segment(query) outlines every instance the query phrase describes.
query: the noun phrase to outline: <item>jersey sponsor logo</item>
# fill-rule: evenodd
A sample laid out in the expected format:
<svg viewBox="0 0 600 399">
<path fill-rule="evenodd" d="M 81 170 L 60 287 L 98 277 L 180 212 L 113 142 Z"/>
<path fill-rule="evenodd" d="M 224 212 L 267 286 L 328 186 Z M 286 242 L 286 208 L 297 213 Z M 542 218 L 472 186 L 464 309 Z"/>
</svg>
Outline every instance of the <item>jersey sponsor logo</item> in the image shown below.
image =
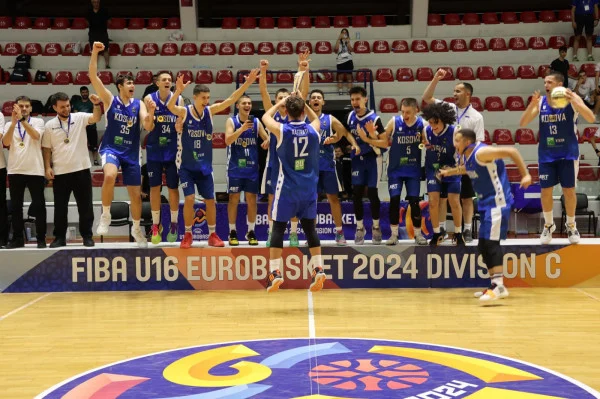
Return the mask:
<svg viewBox="0 0 600 399">
<path fill-rule="evenodd" d="M 549 175 L 547 174 L 541 174 L 543 175 L 539 175 L 539 179 L 542 180 L 546 181 L 547 179 L 548 181 Z"/>
</svg>

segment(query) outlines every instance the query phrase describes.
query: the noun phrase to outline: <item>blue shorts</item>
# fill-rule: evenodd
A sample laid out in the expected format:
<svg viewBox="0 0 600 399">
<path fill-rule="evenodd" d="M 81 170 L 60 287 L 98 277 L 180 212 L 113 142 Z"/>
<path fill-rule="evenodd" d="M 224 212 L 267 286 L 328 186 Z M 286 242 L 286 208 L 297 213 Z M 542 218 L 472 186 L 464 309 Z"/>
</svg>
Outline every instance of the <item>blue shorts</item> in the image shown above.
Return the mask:
<svg viewBox="0 0 600 399">
<path fill-rule="evenodd" d="M 380 180 L 382 171 L 382 157 L 378 156 L 373 153 L 363 156 L 359 155 L 352 158 L 352 185 L 357 186 L 366 186 L 370 188 L 377 188 L 379 180 Z"/>
<path fill-rule="evenodd" d="M 497 207 L 485 210 L 479 210 L 480 217 L 479 238 L 484 239 L 497 241 L 506 239 L 508 229 L 511 207 Z"/>
<path fill-rule="evenodd" d="M 426 171 L 427 192 L 438 192 L 446 194 L 460 194 L 461 190 L 461 176 L 453 176 L 449 178 L 447 177 L 441 182 L 437 180 L 434 173 L 430 171 Z M 449 181 L 446 179 L 452 179 Z"/>
<path fill-rule="evenodd" d="M 266 167 L 263 174 L 261 186 L 261 192 L 262 194 L 266 194 L 273 195 L 275 190 L 274 191 L 274 186 L 272 183 L 271 177 L 272 175 L 271 171 L 271 167 Z"/>
<path fill-rule="evenodd" d="M 147 163 L 147 167 L 149 182 L 150 187 L 162 186 L 162 175 L 164 170 L 166 177 L 166 184 L 169 189 L 177 189 L 179 184 L 179 180 L 177 168 L 175 161 L 169 162 L 152 161 L 148 160 Z"/>
<path fill-rule="evenodd" d="M 300 201 L 296 200 L 289 200 L 284 196 L 280 196 L 275 198 L 273 202 L 272 217 L 273 220 L 281 222 L 286 222 L 295 217 L 299 219 L 315 219 L 317 215 L 317 203 L 316 198 L 309 200 Z"/>
<path fill-rule="evenodd" d="M 205 199 L 214 199 L 214 182 L 212 174 L 204 175 L 200 172 L 194 172 L 181 168 L 179 171 L 179 176 L 184 196 L 194 195 L 197 189 L 199 195 L 200 195 Z"/>
<path fill-rule="evenodd" d="M 579 160 L 563 160 L 565 159 L 547 163 L 539 163 L 539 175 L 541 188 L 550 188 L 560 183 L 561 187 L 566 188 L 571 188 L 575 187 L 576 180 L 578 172 L 579 164 Z"/>
<path fill-rule="evenodd" d="M 101 162 L 103 167 L 107 164 L 113 164 L 119 169 L 121 169 L 123 178 L 123 184 L 126 186 L 141 186 L 141 168 L 139 160 L 134 161 L 113 153 L 109 150 L 104 150 L 101 154 Z"/>
<path fill-rule="evenodd" d="M 336 195 L 340 192 L 343 191 L 339 180 L 336 171 L 319 171 L 319 178 L 317 188 L 318 193 L 324 192 L 330 195 Z"/>
<path fill-rule="evenodd" d="M 388 176 L 388 185 L 390 197 L 400 196 L 402 191 L 403 185 L 407 186 L 406 187 L 406 197 L 420 197 L 420 177 L 392 177 Z"/>
<path fill-rule="evenodd" d="M 234 178 L 227 176 L 227 189 L 229 194 L 241 193 L 242 192 L 254 194 L 258 194 L 259 188 L 259 184 L 257 179 L 245 178 Z"/>
</svg>

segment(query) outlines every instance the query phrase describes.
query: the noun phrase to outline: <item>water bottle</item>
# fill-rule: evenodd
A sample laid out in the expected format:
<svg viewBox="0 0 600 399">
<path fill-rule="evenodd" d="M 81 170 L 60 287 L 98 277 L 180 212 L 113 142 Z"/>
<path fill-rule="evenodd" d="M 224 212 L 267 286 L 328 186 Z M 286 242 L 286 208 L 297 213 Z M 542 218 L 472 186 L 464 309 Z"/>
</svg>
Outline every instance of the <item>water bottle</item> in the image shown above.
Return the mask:
<svg viewBox="0 0 600 399">
<path fill-rule="evenodd" d="M 356 32 L 355 35 L 356 40 L 360 40 L 360 32 Z"/>
</svg>

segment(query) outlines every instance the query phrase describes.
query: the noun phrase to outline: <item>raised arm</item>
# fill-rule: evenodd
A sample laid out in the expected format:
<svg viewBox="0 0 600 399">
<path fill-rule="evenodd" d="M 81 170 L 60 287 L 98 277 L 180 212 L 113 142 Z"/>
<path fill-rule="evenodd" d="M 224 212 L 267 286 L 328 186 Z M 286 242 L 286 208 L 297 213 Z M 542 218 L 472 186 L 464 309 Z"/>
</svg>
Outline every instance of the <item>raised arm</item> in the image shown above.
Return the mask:
<svg viewBox="0 0 600 399">
<path fill-rule="evenodd" d="M 43 131 L 39 131 L 26 120 L 24 120 L 20 121 L 22 119 L 22 115 L 20 107 L 16 104 L 14 106 L 14 111 L 16 111 L 16 117 L 18 122 L 19 120 L 21 124 L 21 125 L 27 134 L 34 140 L 40 140 Z M 14 126 L 16 123 L 12 125 Z"/>
<path fill-rule="evenodd" d="M 428 104 L 435 103 L 434 93 L 438 83 L 441 79 L 442 81 L 446 75 L 446 70 L 442 69 L 438 69 L 432 80 L 428 85 L 425 90 L 422 96 L 422 100 Z"/>
<path fill-rule="evenodd" d="M 155 126 L 154 120 L 155 116 L 156 104 L 148 94 L 143 100 L 147 110 L 147 115 L 146 119 L 143 119 L 142 122 L 144 129 L 149 132 L 153 130 Z"/>
<path fill-rule="evenodd" d="M 183 81 L 183 75 L 180 75 L 176 81 L 176 89 L 175 91 L 167 103 L 167 107 L 169 111 L 181 118 L 185 117 L 186 113 L 186 108 L 181 106 L 177 104 L 179 98 L 182 94 L 186 87 L 190 85 L 192 81 L 185 83 Z"/>
<path fill-rule="evenodd" d="M 306 99 L 308 97 L 310 82 L 310 76 L 307 75 L 309 70 L 309 62 L 311 61 L 309 58 L 310 52 L 311 51 L 307 50 L 303 53 L 299 54 L 298 63 L 298 72 L 304 72 L 303 80 L 300 85 L 299 89 L 302 99 Z"/>
<path fill-rule="evenodd" d="M 277 103 L 268 109 L 262 117 L 262 121 L 270 133 L 275 135 L 275 136 L 279 142 L 281 131 L 281 124 L 273 119 L 274 115 L 277 112 L 278 108 L 284 104 L 287 98 L 283 98 Z"/>
<path fill-rule="evenodd" d="M 94 42 L 90 58 L 89 65 L 89 77 L 92 85 L 104 104 L 108 107 L 112 103 L 113 95 L 104 85 L 97 75 L 97 68 L 98 54 L 105 49 L 104 43 L 98 42 Z"/>
<path fill-rule="evenodd" d="M 93 110 L 93 115 L 89 118 L 87 122 L 89 125 L 94 124 L 100 121 L 102 117 L 101 101 L 100 97 L 94 94 L 91 94 L 89 98 L 90 100 L 93 104 L 94 105 Z"/>
<path fill-rule="evenodd" d="M 209 108 L 211 115 L 215 115 L 223 110 L 228 108 L 236 102 L 245 92 L 250 86 L 255 81 L 259 74 L 259 69 L 253 69 L 247 77 L 245 83 L 241 86 L 235 91 L 226 99 L 222 102 L 211 105 Z"/>
<path fill-rule="evenodd" d="M 273 105 L 267 88 L 267 72 L 269 65 L 268 60 L 260 60 L 260 69 L 259 86 L 261 97 L 263 104 L 263 108 L 266 110 L 270 109 Z"/>
<path fill-rule="evenodd" d="M 528 125 L 532 121 L 536 118 L 539 113 L 539 107 L 540 93 L 539 91 L 535 91 L 532 96 L 531 101 L 526 109 L 523 113 L 520 119 L 519 123 L 520 127 L 524 127 Z"/>
<path fill-rule="evenodd" d="M 576 112 L 577 112 L 589 123 L 595 123 L 595 116 L 592 110 L 588 107 L 585 104 L 580 96 L 568 89 L 566 91 L 566 97 L 570 102 Z"/>
</svg>

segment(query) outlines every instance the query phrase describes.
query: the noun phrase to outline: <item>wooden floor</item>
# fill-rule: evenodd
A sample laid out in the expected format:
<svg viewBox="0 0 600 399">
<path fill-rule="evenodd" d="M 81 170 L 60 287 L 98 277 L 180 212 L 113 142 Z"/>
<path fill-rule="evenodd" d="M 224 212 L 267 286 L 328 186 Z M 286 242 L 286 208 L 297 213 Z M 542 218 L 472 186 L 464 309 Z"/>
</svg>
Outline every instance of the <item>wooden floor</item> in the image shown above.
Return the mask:
<svg viewBox="0 0 600 399">
<path fill-rule="evenodd" d="M 0 390 L 2 398 L 31 398 L 49 387 L 84 371 L 113 362 L 158 351 L 203 344 L 239 340 L 308 336 L 307 292 L 299 290 L 283 291 L 271 295 L 253 291 L 201 292 L 145 292 L 0 294 Z M 433 343 L 483 351 L 523 360 L 565 374 L 600 391 L 600 289 L 572 289 L 512 289 L 510 297 L 494 307 L 480 307 L 469 289 L 435 290 L 329 290 L 314 295 L 315 320 L 317 337 L 375 338 Z"/>
</svg>

